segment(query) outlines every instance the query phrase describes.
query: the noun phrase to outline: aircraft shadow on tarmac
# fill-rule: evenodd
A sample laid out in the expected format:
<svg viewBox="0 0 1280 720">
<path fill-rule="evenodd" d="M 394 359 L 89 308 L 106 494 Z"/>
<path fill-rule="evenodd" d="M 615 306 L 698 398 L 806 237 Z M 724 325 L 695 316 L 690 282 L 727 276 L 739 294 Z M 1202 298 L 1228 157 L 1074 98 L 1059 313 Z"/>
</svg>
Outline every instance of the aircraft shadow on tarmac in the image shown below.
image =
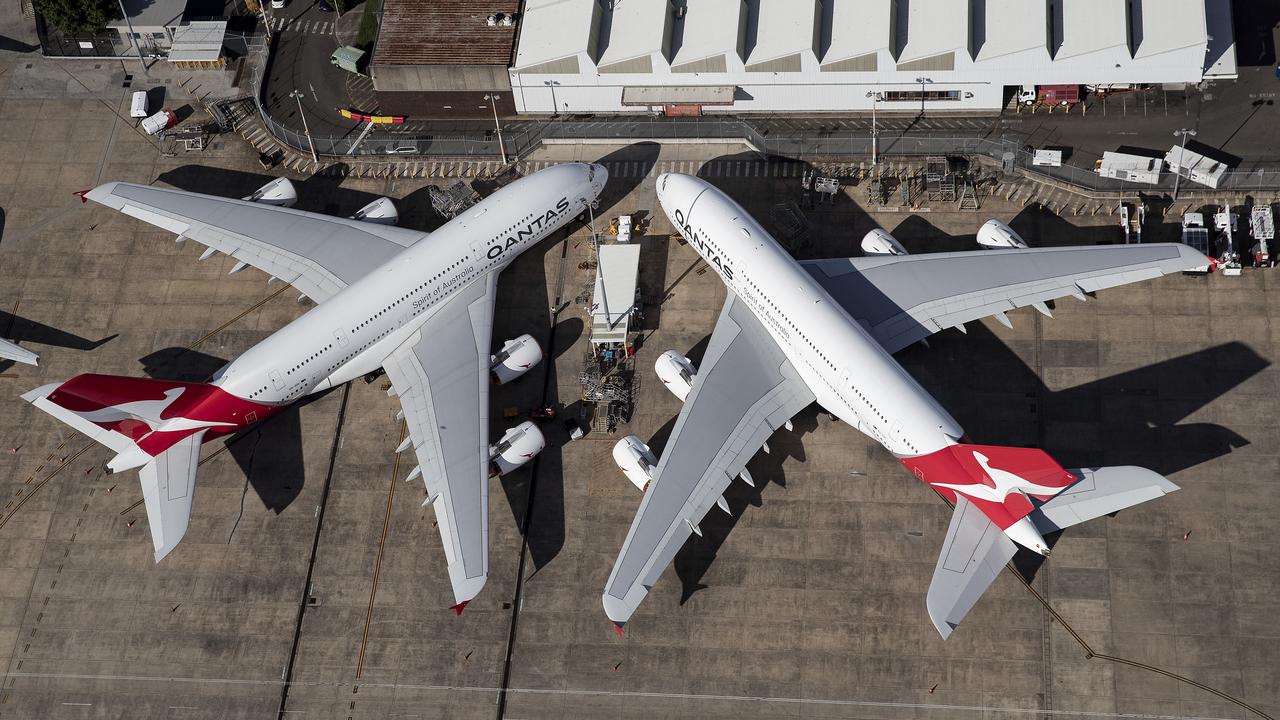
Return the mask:
<svg viewBox="0 0 1280 720">
<path fill-rule="evenodd" d="M 1042 446 L 1067 467 L 1096 467 L 1106 465 L 1140 465 L 1166 476 L 1221 456 L 1250 442 L 1233 429 L 1209 423 L 1183 423 L 1186 418 L 1269 366 L 1269 362 L 1241 342 L 1227 343 L 1063 390 L 1050 391 L 1035 372 L 1013 350 L 980 323 L 971 323 L 968 334 L 947 331 L 930 337 L 931 350 L 917 344 L 898 353 L 897 359 L 963 426 L 976 443 Z M 761 492 L 768 481 L 786 485 L 782 464 L 788 456 L 803 461 L 802 436 L 816 427 L 816 405 L 793 419 L 794 432 L 779 432 L 770 439 L 771 454 L 758 453 L 748 466 L 758 485 L 754 489 L 735 480 L 724 494 L 732 508 L 760 504 Z M 729 515 L 713 510 L 699 524 L 704 536 L 690 538 L 675 557 L 675 569 L 682 582 L 682 603 L 703 587 L 701 580 L 743 511 Z M 1041 352 L 1098 357 L 1097 341 L 1044 341 Z M 1021 551 L 1014 564 L 1030 579 L 1044 558 Z M 649 442 L 659 457 L 675 422 L 673 417 Z M 697 365 L 709 341 L 709 336 L 687 353 Z M 918 483 L 903 473 L 904 486 Z M 1014 322 L 1031 320 L 1021 313 Z"/>
<path fill-rule="evenodd" d="M 1184 420 L 1271 365 L 1244 343 L 1229 342 L 1061 390 L 1050 390 L 1028 365 L 983 325 L 972 323 L 968 335 L 946 331 L 930 338 L 931 347 L 914 346 L 899 353 L 899 361 L 963 426 L 976 443 L 1040 445 L 1066 468 L 1138 465 L 1167 476 L 1214 459 L 1250 444 L 1250 440 L 1228 426 Z M 1092 340 L 1043 343 L 1043 353 L 1088 354 L 1098 352 Z M 1013 564 L 1030 581 L 1045 558 L 1020 549 Z M 1045 537 L 1051 549 L 1062 533 Z"/>
<path fill-rule="evenodd" d="M 92 340 L 22 317 L 0 310 L 0 338 L 21 344 L 28 342 L 82 351 L 92 351 L 118 336 L 113 334 L 98 340 Z M 14 365 L 13 361 L 0 360 L 0 372 Z"/>
<path fill-rule="evenodd" d="M 1072 448 L 1046 447 L 1047 451 L 1067 467 L 1096 467 L 1104 465 L 1139 465 L 1166 475 L 1212 460 L 1250 443 L 1233 429 L 1210 423 L 1181 422 L 1271 364 L 1243 343 L 1227 343 L 1063 390 L 1049 391 L 1030 367 L 982 325 L 972 324 L 968 336 L 945 332 L 931 339 L 932 350 L 917 345 L 898 354 L 904 366 L 947 408 L 978 443 L 1015 444 L 997 428 L 1037 426 L 1058 422 L 1095 423 L 1106 439 L 1105 447 L 1089 442 Z M 813 404 L 793 420 L 794 432 L 780 431 L 769 439 L 771 454 L 758 453 L 748 465 L 757 485 L 756 489 L 734 480 L 724 494 L 734 512 L 729 516 L 713 508 L 700 523 L 703 537 L 691 537 L 676 555 L 674 566 L 682 584 L 681 605 L 703 587 L 701 580 L 747 506 L 761 506 L 763 489 L 771 482 L 786 487 L 782 463 L 789 458 L 804 461 L 803 436 L 815 429 L 820 408 Z M 1013 562 L 1030 582 L 1045 558 L 1021 549 Z M 674 417 L 656 433 L 650 444 L 659 457 L 675 423 Z M 709 340 L 704 340 L 688 354 L 696 365 Z M 903 472 L 904 489 L 920 484 Z M 1052 548 L 1061 532 L 1046 538 Z"/>
<path fill-rule="evenodd" d="M 247 196 L 277 176 L 193 165 L 187 165 L 159 174 L 157 181 L 182 190 L 224 197 L 239 198 Z M 299 196 L 294 209 L 347 218 L 380 195 L 342 186 L 343 179 L 340 165 L 333 175 L 314 175 L 302 180 L 292 180 Z M 398 226 L 430 233 L 446 222 L 432 208 L 428 191 L 425 186 L 400 198 L 392 198 L 400 215 Z"/>
<path fill-rule="evenodd" d="M 498 285 L 498 311 L 495 318 L 494 342 L 525 332 L 532 332 L 543 346 L 547 356 L 541 365 L 515 383 L 540 383 L 540 394 L 531 388 L 497 391 L 499 399 L 516 395 L 532 406 L 549 406 L 557 408 L 560 418 L 576 418 L 578 407 L 576 401 L 563 408 L 559 397 L 555 359 L 572 349 L 585 331 L 583 320 L 566 315 L 552 327 L 550 305 L 558 300 L 546 283 L 546 268 L 555 266 L 546 255 L 568 250 L 563 245 L 545 242 L 517 257 Z M 562 421 L 541 425 L 547 442 L 545 449 L 530 463 L 531 467 L 503 477 L 501 483 L 514 519 L 524 536 L 536 571 L 544 567 L 558 555 L 564 544 L 565 532 L 564 479 L 562 448 L 569 440 L 568 431 Z M 644 169 L 640 176 L 627 178 L 611 177 L 603 190 L 594 213 L 597 231 L 602 231 L 610 216 L 636 209 L 620 205 L 633 192 L 657 161 L 659 146 L 655 143 L 638 143 L 601 158 L 598 162 L 623 161 L 640 162 Z M 546 299 L 521 310 L 519 319 L 528 325 L 504 327 L 508 313 L 501 310 L 510 293 L 519 292 L 510 282 L 510 278 L 533 278 L 534 287 L 524 288 L 521 297 Z M 564 287 L 558 290 L 565 296 L 558 298 L 560 308 L 567 308 L 575 299 L 576 288 Z M 580 229 L 583 218 L 572 223 L 555 236 L 559 240 Z M 550 328 L 546 335 L 537 338 L 538 327 Z M 652 281 L 660 288 L 664 278 L 658 277 Z"/>
<path fill-rule="evenodd" d="M 267 509 L 279 515 L 298 497 L 305 483 L 305 468 L 300 417 L 300 408 L 328 394 L 331 390 L 306 397 L 264 421 L 221 440 L 244 473 L 247 481 Z M 228 362 L 221 358 L 181 347 L 169 347 L 140 358 L 144 373 L 153 378 L 189 382 L 204 382 Z"/>
</svg>

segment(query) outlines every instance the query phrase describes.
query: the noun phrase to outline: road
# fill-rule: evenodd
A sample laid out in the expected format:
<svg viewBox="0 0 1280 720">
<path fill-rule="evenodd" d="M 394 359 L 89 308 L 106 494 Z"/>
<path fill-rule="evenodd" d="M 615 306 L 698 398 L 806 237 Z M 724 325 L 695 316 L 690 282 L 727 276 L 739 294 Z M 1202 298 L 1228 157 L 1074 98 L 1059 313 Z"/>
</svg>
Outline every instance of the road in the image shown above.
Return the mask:
<svg viewBox="0 0 1280 720">
<path fill-rule="evenodd" d="M 1021 145 L 1070 147 L 1069 163 L 1087 168 L 1106 151 L 1124 145 L 1164 152 L 1174 144 L 1173 132 L 1184 127 L 1197 130 L 1196 141 L 1239 159 L 1280 163 L 1280 135 L 1270 131 L 1280 123 L 1276 101 L 1280 89 L 1267 48 L 1256 48 L 1255 36 L 1263 36 L 1274 21 L 1269 14 L 1237 10 L 1238 54 L 1242 63 L 1239 80 L 1211 82 L 1186 91 L 1153 87 L 1150 91 L 1089 98 L 1085 111 L 1023 113 L 892 115 L 881 114 L 878 123 L 882 136 L 949 134 L 958 138 L 995 137 L 1009 133 L 1025 136 Z M 301 134 L 303 122 L 290 92 L 302 90 L 302 106 L 315 139 L 351 137 L 359 128 L 336 113 L 340 106 L 375 112 L 376 102 L 369 79 L 331 67 L 327 58 L 339 44 L 334 35 L 335 15 L 318 11 L 314 2 L 298 0 L 276 15 L 272 27 L 281 28 L 267 79 L 266 107 L 274 119 Z M 574 115 L 555 118 L 506 117 L 502 122 L 509 149 L 524 149 L 547 123 L 556 123 L 558 137 L 616 137 L 621 138 L 716 137 L 724 121 L 716 117 L 668 119 L 663 118 Z M 492 138 L 493 124 L 489 119 L 437 120 L 411 118 L 406 125 L 375 129 L 368 139 L 370 148 L 416 147 L 420 153 L 433 145 L 436 153 L 473 154 Z M 872 122 L 868 116 L 740 116 L 763 135 L 810 138 L 870 135 Z"/>
<path fill-rule="evenodd" d="M 304 130 L 296 99 L 290 93 L 302 91 L 301 104 L 308 125 L 315 138 L 343 137 L 357 129 L 358 124 L 340 117 L 336 109 L 351 106 L 348 84 L 355 82 L 357 92 L 370 82 L 365 78 L 357 77 L 330 64 L 329 57 L 339 44 L 334 31 L 338 19 L 335 13 L 320 11 L 315 0 L 293 0 L 282 10 L 270 11 L 274 45 L 265 85 L 264 108 L 278 122 L 300 133 Z"/>
</svg>

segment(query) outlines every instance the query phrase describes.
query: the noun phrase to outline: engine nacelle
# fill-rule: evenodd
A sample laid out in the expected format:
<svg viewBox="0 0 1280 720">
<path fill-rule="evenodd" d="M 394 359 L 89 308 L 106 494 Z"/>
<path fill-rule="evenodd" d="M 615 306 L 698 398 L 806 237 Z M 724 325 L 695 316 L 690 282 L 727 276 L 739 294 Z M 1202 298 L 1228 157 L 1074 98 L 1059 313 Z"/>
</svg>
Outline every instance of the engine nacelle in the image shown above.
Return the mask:
<svg viewBox="0 0 1280 720">
<path fill-rule="evenodd" d="M 506 431 L 499 442 L 490 448 L 490 477 L 508 474 L 532 460 L 545 446 L 545 439 L 540 429 L 531 421 L 526 421 Z"/>
<path fill-rule="evenodd" d="M 870 231 L 865 235 L 861 243 L 861 248 L 865 255 L 871 256 L 902 255 L 908 254 L 905 248 L 887 231 L 878 228 Z"/>
<path fill-rule="evenodd" d="M 630 482 L 644 493 L 648 486 L 652 479 L 657 460 L 650 448 L 635 435 L 630 435 L 617 442 L 612 449 L 613 458 L 615 462 Z"/>
<path fill-rule="evenodd" d="M 985 249 L 1025 249 L 1029 247 L 1021 237 L 1006 224 L 996 219 L 990 219 L 979 229 L 976 239 L 978 244 Z"/>
<path fill-rule="evenodd" d="M 655 362 L 654 368 L 658 377 L 671 392 L 684 402 L 691 390 L 693 380 L 696 376 L 696 369 L 689 359 L 674 350 L 668 350 L 661 354 Z"/>
<path fill-rule="evenodd" d="M 543 353 L 537 341 L 530 334 L 524 334 L 514 339 L 506 341 L 499 352 L 491 357 L 491 378 L 495 384 L 501 385 L 516 379 L 543 360 Z"/>
<path fill-rule="evenodd" d="M 286 178 L 278 178 L 269 182 L 250 195 L 243 198 L 243 200 L 284 207 L 291 207 L 297 202 L 297 193 L 291 181 Z"/>
<path fill-rule="evenodd" d="M 353 215 L 351 219 L 367 222 L 386 225 L 395 225 L 398 221 L 398 213 L 392 201 L 386 197 L 380 197 L 362 208 Z"/>
</svg>

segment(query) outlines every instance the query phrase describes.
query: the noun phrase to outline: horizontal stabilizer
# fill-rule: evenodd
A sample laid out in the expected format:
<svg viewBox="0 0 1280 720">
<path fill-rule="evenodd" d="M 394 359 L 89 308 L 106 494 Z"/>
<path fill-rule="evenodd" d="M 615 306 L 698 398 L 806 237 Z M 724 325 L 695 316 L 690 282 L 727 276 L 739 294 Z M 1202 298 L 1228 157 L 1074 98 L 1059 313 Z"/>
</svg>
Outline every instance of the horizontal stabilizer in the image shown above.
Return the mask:
<svg viewBox="0 0 1280 720">
<path fill-rule="evenodd" d="M 931 619 L 943 638 L 947 638 L 976 603 L 1017 551 L 1017 544 L 991 520 L 986 512 L 962 492 L 957 492 L 954 511 L 927 596 L 927 607 Z M 1127 466 L 1069 470 L 1078 481 L 1038 505 L 1027 517 L 1041 533 L 1051 533 L 1153 499 L 1177 490 L 1177 486 L 1158 474 L 1145 468 Z"/>
<path fill-rule="evenodd" d="M 155 561 L 159 562 L 173 549 L 184 536 L 189 524 L 200 447 L 203 440 L 204 431 L 200 431 L 181 440 L 142 466 L 139 473 L 153 544 Z"/>
<path fill-rule="evenodd" d="M 1017 546 L 981 511 L 964 497 L 959 495 L 927 596 L 927 608 L 931 619 L 941 636 L 946 639 L 982 596 L 989 586 L 1016 552 Z"/>
<path fill-rule="evenodd" d="M 1178 490 L 1179 487 L 1160 475 L 1148 469 L 1134 466 L 1118 466 L 1087 469 L 1077 469 L 1069 471 L 1081 478 L 1076 484 L 1039 506 L 1029 517 L 1042 533 L 1049 533 L 1124 509 Z"/>
<path fill-rule="evenodd" d="M 38 364 L 38 356 L 34 353 L 6 340 L 0 340 L 0 360 L 10 360 L 34 366 Z"/>
</svg>

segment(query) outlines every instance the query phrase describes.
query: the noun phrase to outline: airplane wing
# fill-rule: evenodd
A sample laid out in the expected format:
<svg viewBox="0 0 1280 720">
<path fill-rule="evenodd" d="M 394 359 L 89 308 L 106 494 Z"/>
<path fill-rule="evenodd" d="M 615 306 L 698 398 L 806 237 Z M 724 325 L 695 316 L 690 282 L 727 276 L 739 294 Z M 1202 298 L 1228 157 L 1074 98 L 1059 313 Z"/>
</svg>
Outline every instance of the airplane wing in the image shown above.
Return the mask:
<svg viewBox="0 0 1280 720">
<path fill-rule="evenodd" d="M 38 365 L 38 358 L 37 354 L 6 340 L 0 339 L 0 360 L 11 360 L 31 365 Z"/>
<path fill-rule="evenodd" d="M 410 437 L 400 451 L 412 444 L 419 466 L 409 477 L 420 471 L 436 515 L 458 611 L 484 587 L 488 570 L 489 367 L 496 275 L 492 273 L 484 280 L 477 281 L 460 291 L 384 361 L 384 367 L 401 402 Z"/>
<path fill-rule="evenodd" d="M 773 431 L 816 399 L 756 316 L 730 292 L 714 331 L 691 391 L 679 415 L 611 573 L 602 599 L 607 615 L 620 626 L 627 621 L 691 533 Z"/>
<path fill-rule="evenodd" d="M 962 495 L 958 495 L 952 518 L 939 557 L 928 593 L 926 602 L 929 615 L 939 633 L 945 640 L 975 604 L 1017 551 L 1017 546 L 975 506 Z"/>
<path fill-rule="evenodd" d="M 420 239 L 426 233 L 235 199 L 217 197 L 158 187 L 112 182 L 90 190 L 85 197 L 204 245 L 287 282 L 319 304 L 362 277 Z"/>
<path fill-rule="evenodd" d="M 1176 243 L 970 251 L 900 256 L 857 257 L 809 261 L 800 263 L 830 295 L 891 354 L 939 331 L 992 315 L 1007 323 L 1003 312 L 1032 305 L 1048 314 L 1047 301 L 1091 292 L 1205 266 L 1205 256 L 1186 245 Z"/>
</svg>

